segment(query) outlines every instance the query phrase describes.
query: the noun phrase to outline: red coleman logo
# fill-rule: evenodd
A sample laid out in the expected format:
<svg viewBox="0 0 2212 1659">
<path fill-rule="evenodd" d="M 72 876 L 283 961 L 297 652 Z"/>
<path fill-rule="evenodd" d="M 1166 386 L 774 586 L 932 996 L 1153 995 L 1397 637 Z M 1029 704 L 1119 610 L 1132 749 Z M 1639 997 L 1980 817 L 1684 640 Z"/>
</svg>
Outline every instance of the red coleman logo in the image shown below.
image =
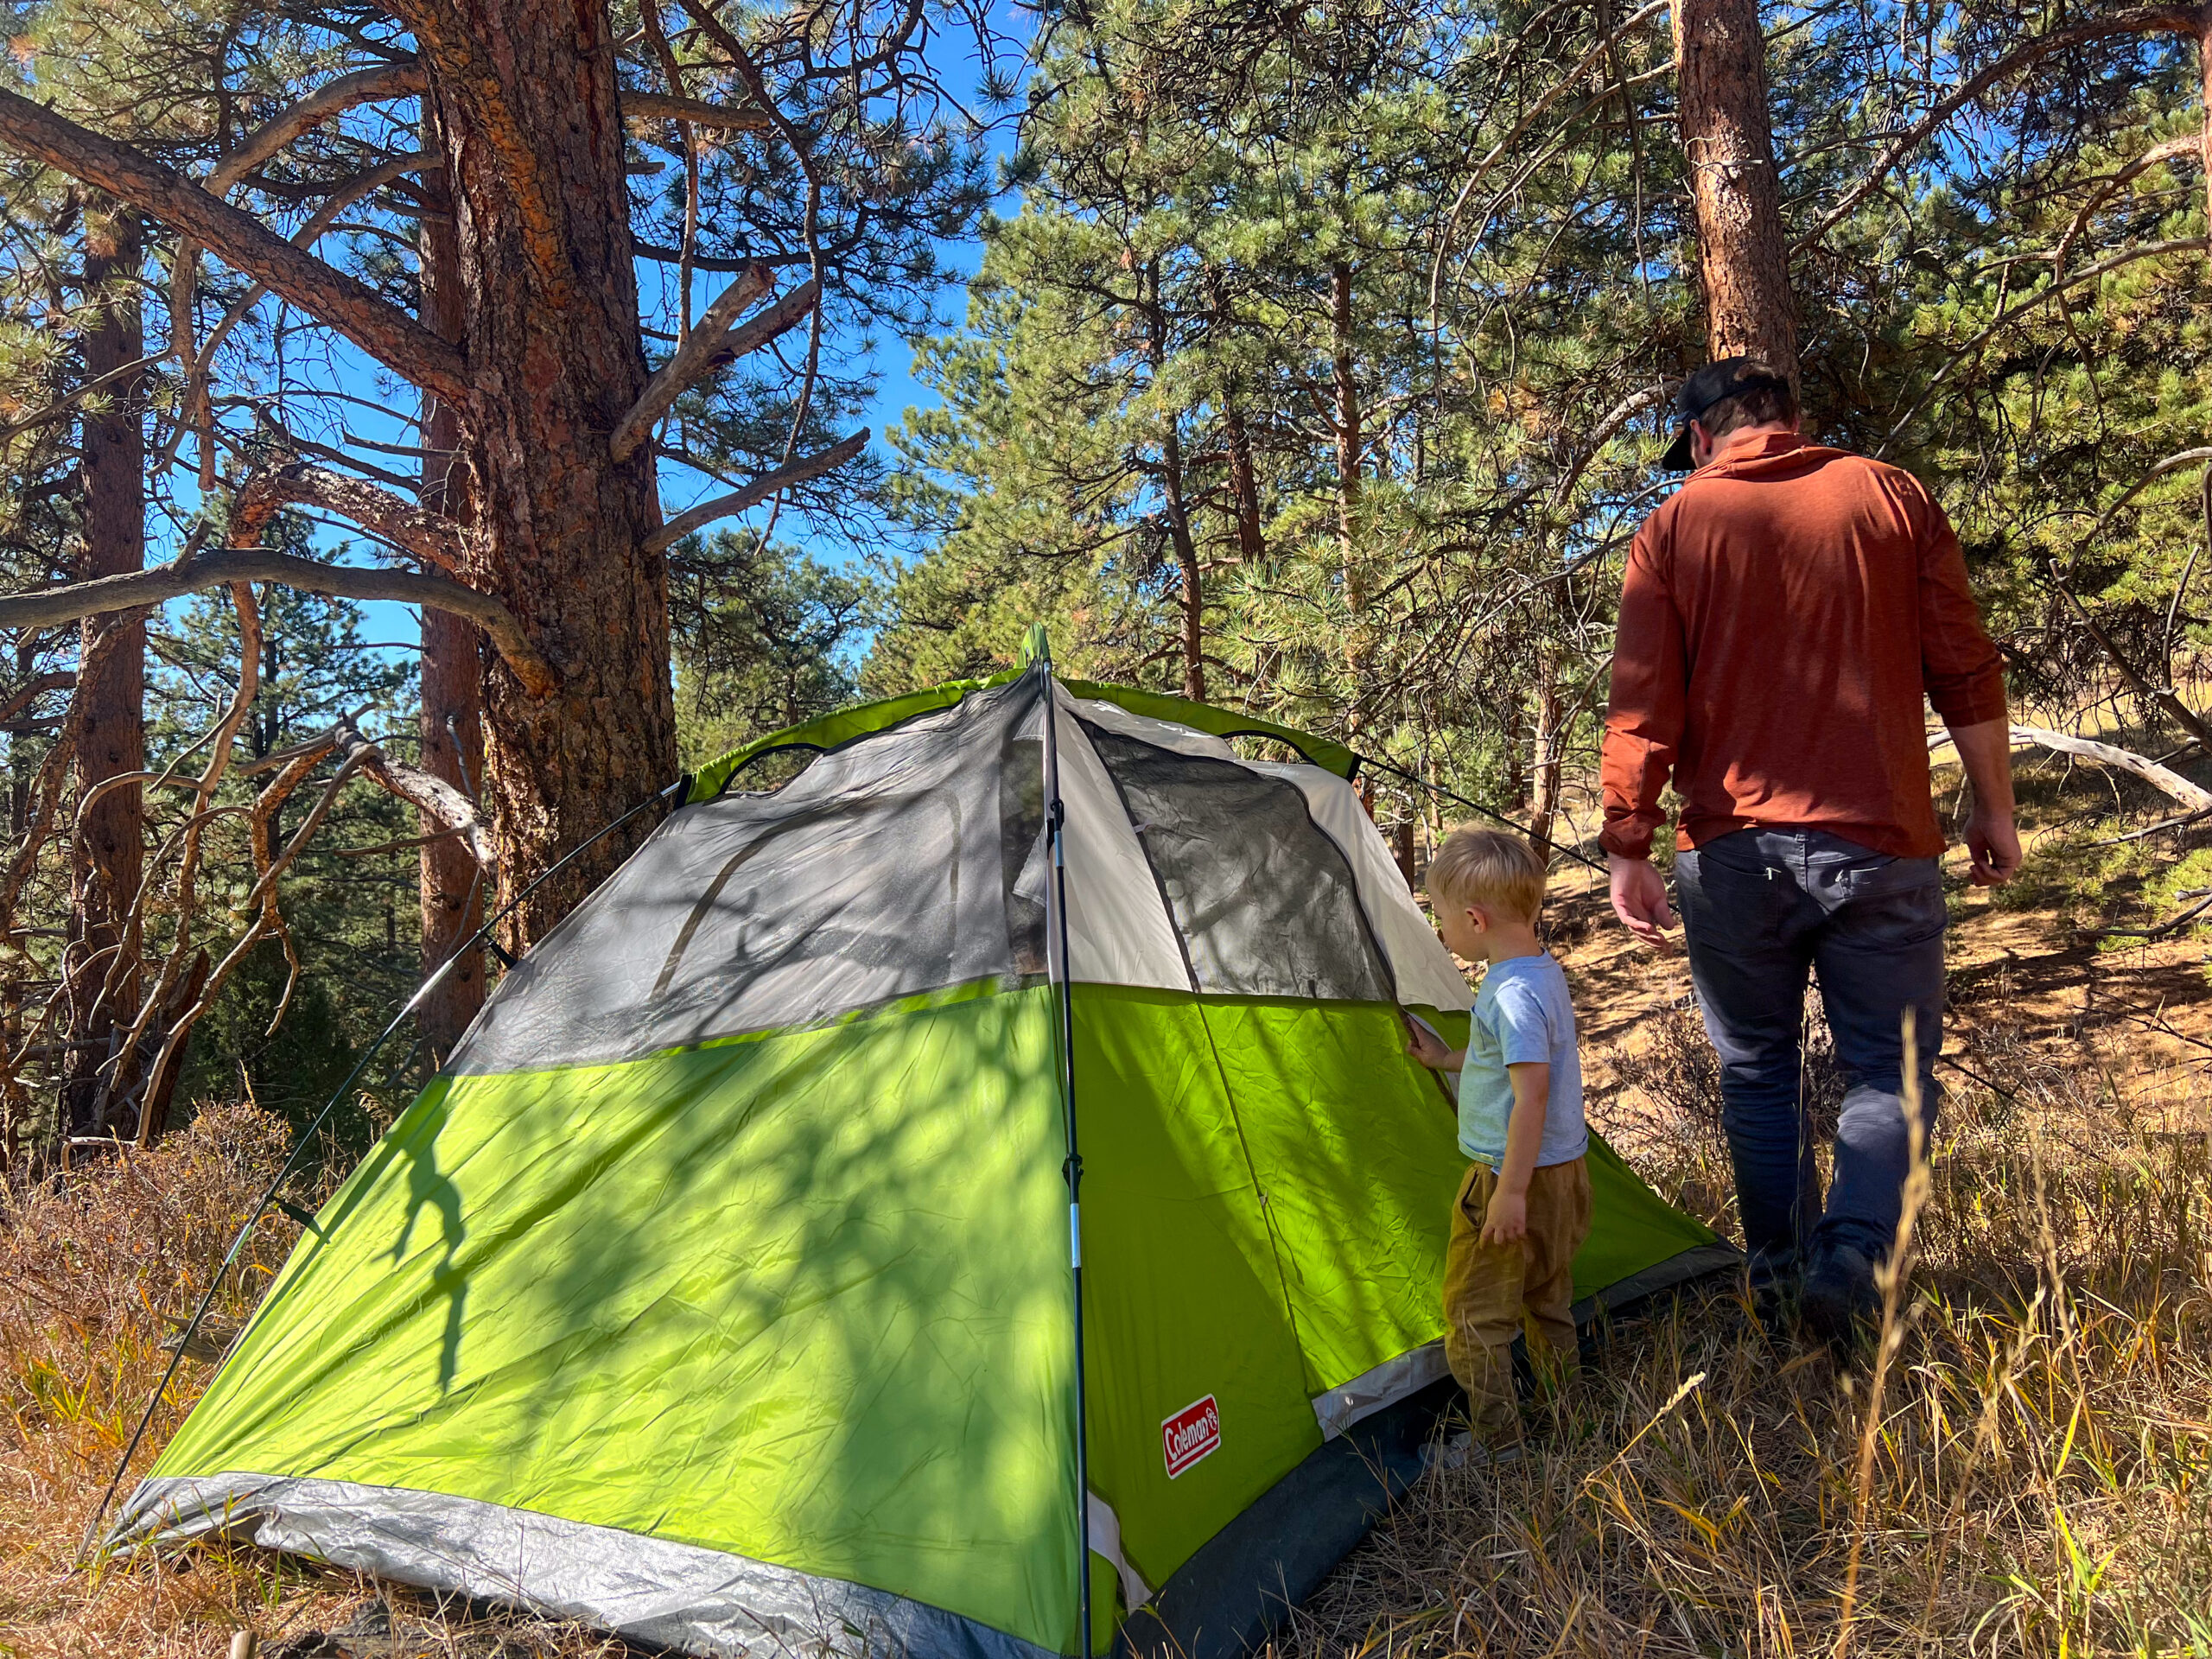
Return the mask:
<svg viewBox="0 0 2212 1659">
<path fill-rule="evenodd" d="M 1173 1479 L 1217 1450 L 1221 1443 L 1219 1414 L 1215 1398 L 1210 1395 L 1166 1418 L 1162 1424 L 1164 1457 L 1167 1476 Z"/>
</svg>

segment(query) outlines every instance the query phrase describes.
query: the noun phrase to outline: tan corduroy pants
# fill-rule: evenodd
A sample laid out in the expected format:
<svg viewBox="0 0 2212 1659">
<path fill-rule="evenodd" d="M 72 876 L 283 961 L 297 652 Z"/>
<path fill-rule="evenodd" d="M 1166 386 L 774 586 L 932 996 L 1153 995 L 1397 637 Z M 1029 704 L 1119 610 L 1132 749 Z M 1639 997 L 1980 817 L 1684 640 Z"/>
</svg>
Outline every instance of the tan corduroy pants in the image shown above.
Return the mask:
<svg viewBox="0 0 2212 1659">
<path fill-rule="evenodd" d="M 1533 1171 L 1528 1196 L 1526 1237 L 1512 1244 L 1485 1247 L 1478 1242 L 1498 1177 L 1481 1162 L 1471 1166 L 1455 1201 L 1446 1254 L 1443 1290 L 1446 1362 L 1469 1395 L 1471 1421 L 1479 1437 L 1511 1439 L 1518 1430 L 1510 1346 L 1525 1323 L 1530 1360 L 1539 1370 L 1571 1370 L 1577 1363 L 1577 1341 L 1572 1318 L 1572 1260 L 1590 1230 L 1592 1198 L 1586 1160 L 1579 1158 Z"/>
</svg>

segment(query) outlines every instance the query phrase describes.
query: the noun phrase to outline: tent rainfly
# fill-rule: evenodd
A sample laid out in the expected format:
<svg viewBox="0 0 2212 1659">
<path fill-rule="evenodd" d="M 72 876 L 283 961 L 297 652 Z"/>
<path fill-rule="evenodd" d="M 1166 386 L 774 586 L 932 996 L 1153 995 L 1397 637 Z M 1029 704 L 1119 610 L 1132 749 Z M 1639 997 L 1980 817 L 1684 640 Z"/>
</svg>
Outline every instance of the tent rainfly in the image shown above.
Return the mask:
<svg viewBox="0 0 2212 1659">
<path fill-rule="evenodd" d="M 1403 1052 L 1401 1005 L 1457 1038 L 1471 998 L 1349 784 L 1356 757 L 1314 737 L 1182 700 L 1054 678 L 1036 637 L 1021 669 L 833 715 L 741 750 L 695 779 L 685 804 L 505 979 L 455 1054 L 317 1216 L 202 1400 L 129 1503 L 111 1540 L 126 1546 L 226 1532 L 397 1581 L 517 1603 L 699 1655 L 906 1653 L 920 1659 L 1240 1651 L 1317 1584 L 1410 1479 L 1451 1389 L 1440 1354 L 1440 1264 L 1460 1160 L 1448 1095 Z M 1583 1315 L 1734 1260 L 1593 1140 L 1596 1230 L 1574 1265 Z M 759 794 L 730 786 L 752 760 L 818 750 L 795 780 Z M 1299 762 L 1242 759 L 1228 738 L 1272 737 Z"/>
</svg>

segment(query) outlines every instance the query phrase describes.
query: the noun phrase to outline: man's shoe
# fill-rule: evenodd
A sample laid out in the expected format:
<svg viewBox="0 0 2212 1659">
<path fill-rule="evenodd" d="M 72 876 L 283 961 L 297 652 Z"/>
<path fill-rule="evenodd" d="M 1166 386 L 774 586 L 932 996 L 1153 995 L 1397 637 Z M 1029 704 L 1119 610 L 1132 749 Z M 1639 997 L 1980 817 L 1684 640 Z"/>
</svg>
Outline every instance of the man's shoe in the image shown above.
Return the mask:
<svg viewBox="0 0 2212 1659">
<path fill-rule="evenodd" d="M 1874 1281 L 1874 1267 L 1870 1256 L 1854 1246 L 1839 1243 L 1817 1249 L 1802 1284 L 1800 1315 L 1809 1334 L 1833 1345 L 1849 1347 L 1879 1326 L 1882 1300 Z"/>
</svg>

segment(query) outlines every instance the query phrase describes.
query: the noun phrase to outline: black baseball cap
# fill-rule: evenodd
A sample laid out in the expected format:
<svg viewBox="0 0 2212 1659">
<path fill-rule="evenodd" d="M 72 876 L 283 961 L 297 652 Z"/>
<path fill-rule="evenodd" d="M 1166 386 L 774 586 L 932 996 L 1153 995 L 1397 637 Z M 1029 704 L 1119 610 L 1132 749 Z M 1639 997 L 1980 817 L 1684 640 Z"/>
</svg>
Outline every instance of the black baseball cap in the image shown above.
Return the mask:
<svg viewBox="0 0 2212 1659">
<path fill-rule="evenodd" d="M 1662 460 L 1662 469 L 1683 473 L 1693 469 L 1690 425 L 1719 401 L 1751 391 L 1770 388 L 1788 389 L 1788 380 L 1762 359 L 1745 355 L 1716 360 L 1693 372 L 1683 382 L 1675 397 L 1675 409 L 1681 425 L 1677 436 Z"/>
</svg>

